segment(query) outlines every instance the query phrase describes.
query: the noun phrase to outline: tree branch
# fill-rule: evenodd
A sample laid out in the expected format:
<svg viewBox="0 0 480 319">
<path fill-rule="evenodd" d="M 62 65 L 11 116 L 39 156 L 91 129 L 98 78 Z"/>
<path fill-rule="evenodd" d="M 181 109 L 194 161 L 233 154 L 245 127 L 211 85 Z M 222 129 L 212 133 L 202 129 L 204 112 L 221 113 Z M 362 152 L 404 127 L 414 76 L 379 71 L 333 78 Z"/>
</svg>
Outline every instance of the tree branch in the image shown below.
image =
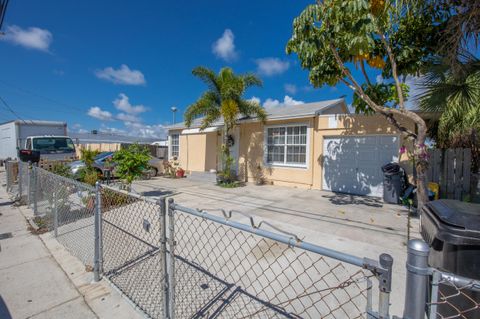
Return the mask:
<svg viewBox="0 0 480 319">
<path fill-rule="evenodd" d="M 407 112 L 410 114 L 405 114 L 405 113 L 393 108 L 389 108 L 380 106 L 373 102 L 368 95 L 366 95 L 362 88 L 354 78 L 350 71 L 346 68 L 338 53 L 332 43 L 330 47 L 335 58 L 342 72 L 352 83 L 340 77 L 340 81 L 347 85 L 350 88 L 370 107 L 376 112 L 386 117 L 389 122 L 408 138 L 412 138 L 416 139 L 418 137 L 415 133 L 401 125 L 393 116 L 394 114 L 410 118 L 412 120 L 417 123 L 416 117 L 423 122 L 423 120 L 416 114 L 412 112 Z"/>
<path fill-rule="evenodd" d="M 387 52 L 388 57 L 391 65 L 392 75 L 394 79 L 397 92 L 397 97 L 398 95 L 400 109 L 403 111 L 405 108 L 403 92 L 401 88 L 400 80 L 399 80 L 397 72 L 397 67 L 393 53 L 391 48 L 384 34 L 380 32 L 379 31 L 379 35 L 384 46 Z"/>
<path fill-rule="evenodd" d="M 365 69 L 364 60 L 362 59 L 360 64 L 362 73 L 364 76 L 368 85 L 368 86 L 372 87 L 371 82 L 367 74 Z"/>
</svg>

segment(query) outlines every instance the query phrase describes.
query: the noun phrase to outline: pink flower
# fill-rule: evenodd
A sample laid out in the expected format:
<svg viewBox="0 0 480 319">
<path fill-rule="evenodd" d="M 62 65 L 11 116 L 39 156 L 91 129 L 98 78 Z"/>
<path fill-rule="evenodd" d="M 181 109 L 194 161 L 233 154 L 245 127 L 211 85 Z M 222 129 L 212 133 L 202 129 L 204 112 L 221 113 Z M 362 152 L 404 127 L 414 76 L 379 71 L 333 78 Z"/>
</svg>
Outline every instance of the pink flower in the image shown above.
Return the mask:
<svg viewBox="0 0 480 319">
<path fill-rule="evenodd" d="M 399 151 L 400 151 L 400 154 L 402 154 L 406 153 L 406 147 L 404 146 L 402 146 Z"/>
</svg>

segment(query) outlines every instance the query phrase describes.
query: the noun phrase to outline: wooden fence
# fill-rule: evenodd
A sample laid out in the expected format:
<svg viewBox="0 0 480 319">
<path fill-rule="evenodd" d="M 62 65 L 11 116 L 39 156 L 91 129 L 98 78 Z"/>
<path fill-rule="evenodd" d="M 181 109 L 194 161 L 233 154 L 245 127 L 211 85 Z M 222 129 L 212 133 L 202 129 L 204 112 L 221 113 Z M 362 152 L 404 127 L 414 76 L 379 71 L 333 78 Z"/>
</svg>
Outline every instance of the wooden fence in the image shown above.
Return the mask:
<svg viewBox="0 0 480 319">
<path fill-rule="evenodd" d="M 470 195 L 470 185 L 472 173 L 471 170 L 471 149 L 457 148 L 455 149 L 435 149 L 429 150 L 429 158 L 428 181 L 438 183 L 440 187 L 440 198 L 455 199 L 462 200 Z"/>
<path fill-rule="evenodd" d="M 84 149 L 101 152 L 115 152 L 127 147 L 133 144 L 129 143 L 88 143 L 84 144 L 75 144 L 77 158 L 81 158 L 81 150 Z M 141 145 L 149 149 L 151 155 L 160 159 L 168 159 L 168 147 L 164 146 L 151 145 L 145 144 Z"/>
</svg>

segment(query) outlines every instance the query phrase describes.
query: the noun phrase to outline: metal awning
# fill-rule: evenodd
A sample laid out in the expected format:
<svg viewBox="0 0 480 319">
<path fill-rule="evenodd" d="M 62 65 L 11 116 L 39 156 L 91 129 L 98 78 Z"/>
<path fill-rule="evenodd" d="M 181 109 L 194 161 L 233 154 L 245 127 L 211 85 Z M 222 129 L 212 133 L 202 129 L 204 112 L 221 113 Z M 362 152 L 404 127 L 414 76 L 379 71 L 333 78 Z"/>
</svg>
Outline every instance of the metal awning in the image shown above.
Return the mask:
<svg viewBox="0 0 480 319">
<path fill-rule="evenodd" d="M 184 135 L 195 134 L 199 134 L 211 132 L 215 132 L 219 130 L 221 128 L 219 127 L 208 127 L 202 130 L 200 128 L 186 129 L 182 130 L 181 134 Z"/>
</svg>

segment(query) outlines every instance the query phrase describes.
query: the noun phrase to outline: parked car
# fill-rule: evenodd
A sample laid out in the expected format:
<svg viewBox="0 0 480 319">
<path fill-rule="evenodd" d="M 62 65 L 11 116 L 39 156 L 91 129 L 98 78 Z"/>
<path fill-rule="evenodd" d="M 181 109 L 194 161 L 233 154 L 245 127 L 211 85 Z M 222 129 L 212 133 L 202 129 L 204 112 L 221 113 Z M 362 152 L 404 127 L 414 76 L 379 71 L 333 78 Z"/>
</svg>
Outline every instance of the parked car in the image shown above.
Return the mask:
<svg viewBox="0 0 480 319">
<path fill-rule="evenodd" d="M 108 170 L 112 170 L 112 177 L 115 177 L 115 164 L 112 160 L 115 153 L 113 152 L 103 152 L 99 154 L 94 158 L 93 166 L 102 176 Z M 163 161 L 155 157 L 151 157 L 148 163 L 150 168 L 145 172 L 151 176 L 156 176 L 163 172 Z M 72 175 L 78 178 L 80 173 L 81 169 L 85 167 L 85 163 L 81 160 L 75 161 L 69 164 Z"/>
</svg>

